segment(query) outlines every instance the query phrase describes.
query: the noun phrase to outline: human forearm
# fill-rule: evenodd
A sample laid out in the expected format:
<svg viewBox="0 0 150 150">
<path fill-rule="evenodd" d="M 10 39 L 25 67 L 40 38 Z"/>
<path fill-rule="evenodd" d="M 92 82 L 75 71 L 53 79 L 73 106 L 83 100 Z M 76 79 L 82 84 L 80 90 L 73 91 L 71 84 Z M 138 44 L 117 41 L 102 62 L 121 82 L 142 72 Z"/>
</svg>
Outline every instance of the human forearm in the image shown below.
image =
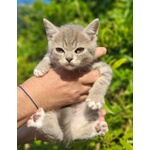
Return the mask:
<svg viewBox="0 0 150 150">
<path fill-rule="evenodd" d="M 30 100 L 22 90 L 18 87 L 17 92 L 17 128 L 24 124 L 29 118 L 32 114 L 36 112 L 36 108 Z"/>
</svg>

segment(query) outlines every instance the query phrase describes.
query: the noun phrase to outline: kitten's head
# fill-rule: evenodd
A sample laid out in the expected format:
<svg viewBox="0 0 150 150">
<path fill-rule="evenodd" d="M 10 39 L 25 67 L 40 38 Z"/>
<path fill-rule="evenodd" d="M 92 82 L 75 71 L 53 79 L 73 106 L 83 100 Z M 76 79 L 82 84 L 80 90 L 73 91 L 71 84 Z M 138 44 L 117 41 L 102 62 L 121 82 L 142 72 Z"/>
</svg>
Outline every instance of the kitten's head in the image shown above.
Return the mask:
<svg viewBox="0 0 150 150">
<path fill-rule="evenodd" d="M 68 70 L 73 70 L 81 68 L 85 68 L 89 66 L 93 61 L 96 48 L 97 32 L 98 34 L 99 19 L 96 19 L 91 22 L 87 27 L 83 28 L 82 26 L 78 25 L 69 25 L 69 24 L 62 26 L 59 28 L 52 24 L 52 23 L 45 19 L 43 19 L 46 30 L 48 41 L 48 48 L 52 62 L 58 67 L 62 67 Z"/>
</svg>

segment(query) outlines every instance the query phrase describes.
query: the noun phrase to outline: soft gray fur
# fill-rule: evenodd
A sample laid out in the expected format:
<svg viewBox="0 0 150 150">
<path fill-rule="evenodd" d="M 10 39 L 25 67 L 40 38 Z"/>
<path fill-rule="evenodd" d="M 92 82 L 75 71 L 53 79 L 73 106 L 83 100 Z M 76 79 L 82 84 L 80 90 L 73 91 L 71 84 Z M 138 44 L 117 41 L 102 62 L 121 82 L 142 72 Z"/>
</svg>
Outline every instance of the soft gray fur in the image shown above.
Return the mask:
<svg viewBox="0 0 150 150">
<path fill-rule="evenodd" d="M 89 92 L 86 102 L 81 103 L 69 106 L 56 110 L 49 111 L 45 113 L 41 108 L 32 116 L 28 122 L 28 126 L 36 127 L 40 132 L 46 134 L 50 142 L 54 140 L 70 142 L 70 141 L 78 139 L 85 139 L 93 137 L 99 135 L 104 135 L 108 130 L 106 122 L 98 120 L 99 115 L 99 111 L 105 102 L 104 101 L 104 96 L 111 82 L 112 76 L 112 69 L 106 63 L 102 62 L 94 63 L 94 56 L 97 45 L 96 45 L 99 23 L 98 19 L 93 20 L 88 26 L 84 28 L 79 25 L 74 25 L 70 24 L 62 26 L 59 28 L 54 25 L 50 22 L 44 18 L 44 23 L 47 35 L 48 43 L 48 51 L 41 62 L 37 66 L 34 70 L 34 76 L 42 76 L 49 71 L 52 66 L 58 73 L 62 72 L 67 74 L 65 75 L 71 77 L 78 77 L 91 70 L 97 69 L 100 73 L 100 76 L 94 84 Z M 36 115 L 41 117 L 35 120 L 34 118 Z"/>
</svg>

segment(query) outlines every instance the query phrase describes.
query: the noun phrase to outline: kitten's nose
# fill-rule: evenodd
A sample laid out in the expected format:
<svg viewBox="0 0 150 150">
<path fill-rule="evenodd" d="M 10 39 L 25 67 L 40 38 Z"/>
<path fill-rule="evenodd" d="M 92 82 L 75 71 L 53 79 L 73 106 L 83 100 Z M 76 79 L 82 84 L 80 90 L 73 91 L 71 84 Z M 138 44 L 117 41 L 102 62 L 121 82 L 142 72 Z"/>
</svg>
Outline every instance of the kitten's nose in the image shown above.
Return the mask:
<svg viewBox="0 0 150 150">
<path fill-rule="evenodd" d="M 73 58 L 71 57 L 66 57 L 66 60 L 70 63 Z"/>
</svg>

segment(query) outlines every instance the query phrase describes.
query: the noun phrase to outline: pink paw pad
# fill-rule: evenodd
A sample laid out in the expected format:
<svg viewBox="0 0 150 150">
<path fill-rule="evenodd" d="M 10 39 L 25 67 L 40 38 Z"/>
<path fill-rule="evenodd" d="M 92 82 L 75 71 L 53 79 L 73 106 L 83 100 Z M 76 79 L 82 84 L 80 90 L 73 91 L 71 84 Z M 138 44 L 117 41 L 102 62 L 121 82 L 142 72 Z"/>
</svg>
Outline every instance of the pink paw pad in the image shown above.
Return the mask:
<svg viewBox="0 0 150 150">
<path fill-rule="evenodd" d="M 96 132 L 100 134 L 101 135 L 106 135 L 104 134 L 108 131 L 108 127 L 106 122 L 104 121 L 102 121 L 98 123 L 97 124 L 95 127 Z"/>
<path fill-rule="evenodd" d="M 97 133 L 100 132 L 101 128 L 100 130 L 100 126 L 98 122 L 97 125 L 96 124 L 95 129 Z"/>
<path fill-rule="evenodd" d="M 33 121 L 36 122 L 39 118 L 41 115 L 35 115 L 37 114 L 33 115 Z"/>
<path fill-rule="evenodd" d="M 42 108 L 39 108 L 35 114 L 33 114 L 27 122 L 27 126 L 30 127 L 37 127 L 37 128 L 42 126 L 42 122 L 45 115 L 45 113 Z"/>
</svg>

